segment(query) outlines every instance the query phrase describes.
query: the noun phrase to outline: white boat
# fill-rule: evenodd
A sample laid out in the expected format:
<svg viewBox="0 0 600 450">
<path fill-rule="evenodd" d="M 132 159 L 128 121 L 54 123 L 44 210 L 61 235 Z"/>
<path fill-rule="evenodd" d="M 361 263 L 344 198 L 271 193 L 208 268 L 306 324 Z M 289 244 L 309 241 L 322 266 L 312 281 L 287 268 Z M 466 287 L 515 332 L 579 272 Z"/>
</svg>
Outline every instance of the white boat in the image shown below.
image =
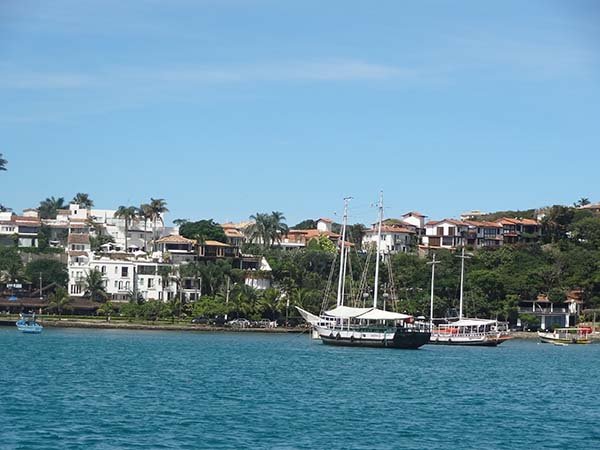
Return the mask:
<svg viewBox="0 0 600 450">
<path fill-rule="evenodd" d="M 349 199 L 345 199 L 344 216 L 340 246 L 340 265 L 337 296 L 335 308 L 325 311 L 319 316 L 297 307 L 303 318 L 312 326 L 314 335 L 318 336 L 324 344 L 340 346 L 417 349 L 429 341 L 430 334 L 428 324 L 416 323 L 413 316 L 384 310 L 377 308 L 378 295 L 381 222 L 383 215 L 383 202 L 381 196 L 379 204 L 379 222 L 374 287 L 373 307 L 352 307 L 344 305 L 344 291 L 346 266 L 348 257 L 346 244 L 347 210 Z"/>
<path fill-rule="evenodd" d="M 434 326 L 433 319 L 433 310 L 435 267 L 438 262 L 433 254 L 433 259 L 430 263 L 432 267 L 431 294 L 430 304 L 431 344 L 444 345 L 487 346 L 496 346 L 507 340 L 512 338 L 509 331 L 507 323 L 494 320 L 475 318 L 463 318 L 463 311 L 464 267 L 464 262 L 466 258 L 463 246 L 460 258 L 462 259 L 461 268 L 460 295 L 459 315 L 458 320 L 452 321 L 448 320 L 444 323 Z"/>
<path fill-rule="evenodd" d="M 34 313 L 30 314 L 24 313 L 20 313 L 20 319 L 16 323 L 17 329 L 24 333 L 34 334 L 38 334 L 42 332 L 43 326 L 36 321 Z"/>
<path fill-rule="evenodd" d="M 557 328 L 550 332 L 538 332 L 538 336 L 542 343 L 551 343 L 557 345 L 580 344 L 587 344 L 591 343 L 590 335 L 591 333 L 591 328 L 585 327 L 567 327 L 565 328 Z"/>
<path fill-rule="evenodd" d="M 432 330 L 431 344 L 454 345 L 489 346 L 496 346 L 511 338 L 505 323 L 494 320 L 478 319 L 461 319 L 457 321 L 439 325 Z"/>
</svg>

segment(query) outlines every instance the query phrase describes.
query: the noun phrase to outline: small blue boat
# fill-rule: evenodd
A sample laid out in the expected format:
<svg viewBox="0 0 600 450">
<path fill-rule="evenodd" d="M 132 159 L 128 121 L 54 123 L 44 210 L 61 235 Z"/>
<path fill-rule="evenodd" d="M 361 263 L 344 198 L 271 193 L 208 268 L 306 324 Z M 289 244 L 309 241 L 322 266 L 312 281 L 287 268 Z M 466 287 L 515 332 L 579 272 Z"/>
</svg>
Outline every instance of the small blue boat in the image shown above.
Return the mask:
<svg viewBox="0 0 600 450">
<path fill-rule="evenodd" d="M 38 334 L 42 332 L 43 326 L 35 320 L 35 313 L 30 314 L 24 313 L 20 313 L 20 319 L 16 323 L 17 329 L 23 333 Z"/>
</svg>

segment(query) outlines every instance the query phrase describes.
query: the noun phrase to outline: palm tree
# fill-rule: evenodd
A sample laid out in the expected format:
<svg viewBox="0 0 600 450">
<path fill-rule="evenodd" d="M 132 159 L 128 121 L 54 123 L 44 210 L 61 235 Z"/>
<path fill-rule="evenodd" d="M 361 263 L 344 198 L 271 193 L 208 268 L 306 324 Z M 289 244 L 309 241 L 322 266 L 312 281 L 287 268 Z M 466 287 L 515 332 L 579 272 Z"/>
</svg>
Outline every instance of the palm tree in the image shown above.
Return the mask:
<svg viewBox="0 0 600 450">
<path fill-rule="evenodd" d="M 257 213 L 249 218 L 255 222 L 247 228 L 251 241 L 260 240 L 264 247 L 270 247 L 273 243 L 281 241 L 282 236 L 288 232 L 288 226 L 284 223 L 285 217 L 280 211 L 274 211 L 270 214 L 264 213 Z"/>
<path fill-rule="evenodd" d="M 164 223 L 162 215 L 170 210 L 166 207 L 167 203 L 164 199 L 158 199 L 150 198 L 149 210 L 151 211 L 151 217 L 153 225 L 153 252 L 155 247 L 155 241 L 157 240 L 156 231 L 156 226 L 157 220 L 160 221 L 164 228 Z"/>
<path fill-rule="evenodd" d="M 74 197 L 71 202 L 73 204 L 77 204 L 81 208 L 89 209 L 93 207 L 94 203 L 90 198 L 88 194 L 86 193 L 77 193 Z"/>
<path fill-rule="evenodd" d="M 264 247 L 269 247 L 271 242 L 270 223 L 270 219 L 268 214 L 264 213 L 257 213 L 250 216 L 250 219 L 254 221 L 247 229 L 251 242 L 260 241 Z"/>
<path fill-rule="evenodd" d="M 159 276 L 161 277 L 161 286 L 163 301 L 166 300 L 165 297 L 165 288 L 168 287 L 170 277 L 172 273 L 172 267 L 170 266 L 159 266 L 157 271 Z"/>
<path fill-rule="evenodd" d="M 6 165 L 8 162 L 7 160 L 3 158 L 3 154 L 1 152 L 0 155 L 0 171 L 6 171 Z"/>
<path fill-rule="evenodd" d="M 62 314 L 63 310 L 71 309 L 69 305 L 71 300 L 66 289 L 62 287 L 58 287 L 49 297 L 49 301 L 47 309 L 55 311 L 60 315 Z"/>
<path fill-rule="evenodd" d="M 129 227 L 131 223 L 138 215 L 138 208 L 131 206 L 125 207 L 127 206 L 119 206 L 113 217 L 124 219 L 125 223 L 125 250 L 127 253 L 128 247 L 128 237 Z"/>
<path fill-rule="evenodd" d="M 590 204 L 590 202 L 589 198 L 582 197 L 573 205 L 576 207 L 582 207 Z"/>
<path fill-rule="evenodd" d="M 97 315 L 102 315 L 106 316 L 106 320 L 110 322 L 110 317 L 114 312 L 114 308 L 111 302 L 109 300 L 105 303 L 96 310 Z"/>
<path fill-rule="evenodd" d="M 286 219 L 283 213 L 278 211 L 273 211 L 270 216 L 271 234 L 271 242 L 281 242 L 282 236 L 286 234 L 289 230 L 288 226 L 284 222 Z"/>
<path fill-rule="evenodd" d="M 281 304 L 280 299 L 281 293 L 278 289 L 270 288 L 262 292 L 259 301 L 259 308 L 260 308 L 262 317 L 268 318 L 271 320 L 275 320 L 281 309 Z"/>
<path fill-rule="evenodd" d="M 92 301 L 103 301 L 107 299 L 108 295 L 105 288 L 105 284 L 103 279 L 103 275 L 100 271 L 96 269 L 92 269 L 85 275 L 84 283 L 85 295 L 89 297 Z"/>
<path fill-rule="evenodd" d="M 195 295 L 196 301 L 200 297 L 198 296 L 202 294 L 198 292 L 202 278 L 203 270 L 202 265 L 196 261 L 180 266 L 180 274 L 181 278 L 192 278 L 194 281 Z"/>
<path fill-rule="evenodd" d="M 141 204 L 139 208 L 138 209 L 138 217 L 144 220 L 144 251 L 147 251 L 147 221 L 152 219 L 152 213 L 151 208 L 149 204 Z"/>
<path fill-rule="evenodd" d="M 63 197 L 56 198 L 52 196 L 40 202 L 38 209 L 39 214 L 41 219 L 55 219 L 57 215 L 58 209 L 63 209 L 66 205 Z"/>
</svg>

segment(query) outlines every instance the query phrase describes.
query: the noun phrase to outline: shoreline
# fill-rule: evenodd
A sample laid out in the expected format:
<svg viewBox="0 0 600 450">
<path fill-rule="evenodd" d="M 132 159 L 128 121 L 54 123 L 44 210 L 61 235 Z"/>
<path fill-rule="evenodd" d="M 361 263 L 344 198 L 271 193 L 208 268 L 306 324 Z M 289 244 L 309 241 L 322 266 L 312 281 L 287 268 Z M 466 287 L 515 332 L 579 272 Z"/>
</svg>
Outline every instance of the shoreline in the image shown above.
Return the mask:
<svg viewBox="0 0 600 450">
<path fill-rule="evenodd" d="M 43 319 L 39 321 L 44 327 L 55 328 L 107 329 L 146 330 L 205 332 L 224 332 L 257 333 L 274 333 L 279 334 L 294 333 L 301 334 L 309 331 L 309 328 L 303 327 L 298 327 L 294 328 L 288 327 L 266 328 L 238 328 L 219 326 L 213 326 L 189 324 L 159 324 L 118 321 L 75 320 L 71 319 L 59 319 L 53 320 Z M 537 332 L 514 332 L 511 336 L 515 339 L 533 340 L 538 338 Z M 14 321 L 1 320 L 0 326 L 14 326 Z"/>
<path fill-rule="evenodd" d="M 52 320 L 42 319 L 38 322 L 45 327 L 50 328 L 70 328 L 93 329 L 114 329 L 137 330 L 172 331 L 211 332 L 272 333 L 282 334 L 289 333 L 305 333 L 309 328 L 290 328 L 286 327 L 268 328 L 238 328 L 219 326 L 213 326 L 189 324 L 158 324 L 117 321 L 74 320 L 70 319 L 62 319 Z M 8 320 L 0 320 L 0 326 L 14 326 L 16 321 Z"/>
</svg>

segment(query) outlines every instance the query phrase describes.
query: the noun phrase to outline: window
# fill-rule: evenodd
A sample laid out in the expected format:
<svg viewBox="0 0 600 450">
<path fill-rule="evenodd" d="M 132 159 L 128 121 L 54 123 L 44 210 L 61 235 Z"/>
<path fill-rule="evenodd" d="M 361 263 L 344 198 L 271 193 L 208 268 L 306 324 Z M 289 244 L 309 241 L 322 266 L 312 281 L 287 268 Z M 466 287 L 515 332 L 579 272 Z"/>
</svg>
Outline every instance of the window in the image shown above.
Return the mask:
<svg viewBox="0 0 600 450">
<path fill-rule="evenodd" d="M 106 266 L 101 266 L 101 271 L 104 275 L 106 272 Z"/>
<path fill-rule="evenodd" d="M 148 278 L 148 288 L 152 288 L 154 285 L 154 280 L 152 278 Z"/>
<path fill-rule="evenodd" d="M 445 233 L 442 232 L 444 231 L 443 227 L 437 227 L 436 230 L 436 234 L 437 236 L 441 236 Z"/>
<path fill-rule="evenodd" d="M 121 277 L 128 277 L 128 267 L 122 267 L 121 270 Z"/>
<path fill-rule="evenodd" d="M 114 287 L 115 289 L 118 288 L 118 282 L 116 281 L 114 281 Z"/>
<path fill-rule="evenodd" d="M 115 270 L 114 273 L 117 274 L 118 274 L 118 266 L 115 266 Z"/>
<path fill-rule="evenodd" d="M 118 289 L 121 290 L 123 289 L 123 283 L 124 282 L 120 281 L 118 283 Z"/>
<path fill-rule="evenodd" d="M 130 286 L 130 282 L 128 281 L 126 281 L 125 284 L 125 289 L 129 290 Z"/>
</svg>

